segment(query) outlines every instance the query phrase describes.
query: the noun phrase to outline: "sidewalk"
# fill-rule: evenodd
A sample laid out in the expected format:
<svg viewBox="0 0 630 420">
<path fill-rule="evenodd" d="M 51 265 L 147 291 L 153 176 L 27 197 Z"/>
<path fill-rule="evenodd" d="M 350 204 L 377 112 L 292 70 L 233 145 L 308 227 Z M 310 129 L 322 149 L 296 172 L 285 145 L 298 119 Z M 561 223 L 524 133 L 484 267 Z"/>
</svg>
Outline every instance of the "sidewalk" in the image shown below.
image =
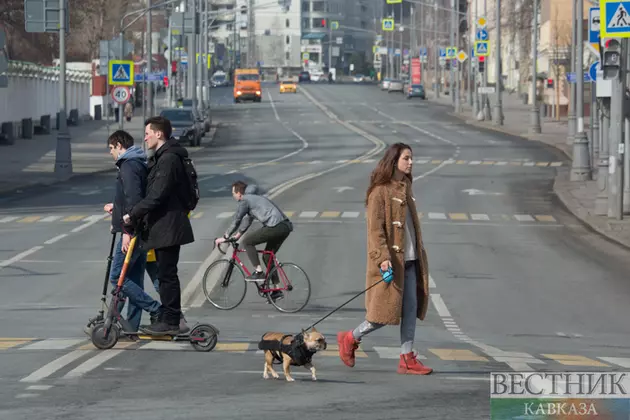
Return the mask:
<svg viewBox="0 0 630 420">
<path fill-rule="evenodd" d="M 562 151 L 571 161 L 573 147 L 572 143 L 567 143 L 568 131 L 568 123 L 566 119 L 558 121 L 547 118 L 541 120 L 542 134 L 529 134 L 531 106 L 523 104 L 515 94 L 511 95 L 504 93 L 502 99 L 504 121 L 502 126 L 496 126 L 488 121 L 479 121 L 474 117 L 466 96 L 462 95 L 462 113 L 454 113 L 452 106 L 452 98 L 448 95 L 437 98 L 432 90 L 427 89 L 428 99 L 441 105 L 451 107 L 451 114 L 463 120 L 469 124 L 544 143 Z M 554 183 L 554 191 L 568 210 L 584 223 L 605 237 L 626 247 L 630 248 L 630 216 L 621 221 L 603 216 L 594 215 L 595 199 L 598 189 L 596 180 L 575 182 L 569 180 L 570 170 L 560 169 Z M 589 135 L 588 117 L 585 122 L 585 132 Z"/>
<path fill-rule="evenodd" d="M 72 156 L 73 172 L 72 176 L 59 177 L 54 173 L 57 137 L 58 130 L 53 130 L 50 135 L 37 135 L 30 139 L 17 139 L 14 145 L 0 146 L 0 195 L 38 185 L 49 185 L 64 181 L 75 176 L 115 170 L 114 162 L 108 151 L 107 141 L 108 135 L 118 129 L 118 124 L 112 118 L 108 129 L 106 121 L 86 121 L 75 127 L 69 127 Z M 144 130 L 142 116 L 135 115 L 130 123 L 125 121 L 124 129 L 132 135 L 138 145 L 142 142 Z"/>
</svg>

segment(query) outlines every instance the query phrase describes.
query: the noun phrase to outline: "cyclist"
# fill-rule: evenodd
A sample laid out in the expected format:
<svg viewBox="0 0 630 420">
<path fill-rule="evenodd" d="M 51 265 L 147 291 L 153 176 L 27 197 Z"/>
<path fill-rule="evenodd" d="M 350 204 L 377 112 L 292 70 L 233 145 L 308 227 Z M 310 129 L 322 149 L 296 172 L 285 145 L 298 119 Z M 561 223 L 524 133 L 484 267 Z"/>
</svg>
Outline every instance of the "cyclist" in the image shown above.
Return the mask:
<svg viewBox="0 0 630 420">
<path fill-rule="evenodd" d="M 262 223 L 263 227 L 247 236 L 242 243 L 252 264 L 255 268 L 254 272 L 246 280 L 256 282 L 264 282 L 265 274 L 260 264 L 256 245 L 266 243 L 265 250 L 277 253 L 282 244 L 293 230 L 293 226 L 289 219 L 272 201 L 258 193 L 257 185 L 248 185 L 242 181 L 238 181 L 232 184 L 232 194 L 238 205 L 231 224 L 224 237 L 214 240 L 217 245 L 223 243 L 238 230 L 234 238 L 238 240 L 250 227 L 253 218 Z M 284 297 L 281 291 L 275 291 L 269 296 L 274 300 Z M 269 254 L 264 254 L 263 258 L 266 267 L 269 262 Z M 272 282 L 277 285 L 278 279 L 274 278 Z"/>
</svg>

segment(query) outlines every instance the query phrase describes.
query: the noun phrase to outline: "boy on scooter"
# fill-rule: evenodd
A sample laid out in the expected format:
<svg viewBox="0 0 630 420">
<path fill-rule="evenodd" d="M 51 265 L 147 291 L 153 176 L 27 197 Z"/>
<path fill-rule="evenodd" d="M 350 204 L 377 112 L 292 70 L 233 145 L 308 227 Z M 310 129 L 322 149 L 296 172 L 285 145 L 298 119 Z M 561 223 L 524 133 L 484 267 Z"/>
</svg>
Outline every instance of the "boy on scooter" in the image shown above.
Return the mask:
<svg viewBox="0 0 630 420">
<path fill-rule="evenodd" d="M 124 130 L 118 130 L 110 135 L 108 142 L 110 153 L 114 159 L 119 170 L 116 185 L 114 201 L 105 205 L 104 210 L 112 215 L 112 232 L 124 233 L 115 248 L 110 275 L 110 281 L 115 284 L 119 278 L 127 251 L 134 232 L 132 226 L 124 226 L 122 216 L 145 197 L 148 173 L 147 158 L 142 149 L 134 145 L 134 138 Z M 127 320 L 137 332 L 141 323 L 142 310 L 149 312 L 153 320 L 158 318 L 161 305 L 144 291 L 144 275 L 147 253 L 139 247 L 135 247 L 123 286 L 123 293 L 128 299 Z"/>
</svg>

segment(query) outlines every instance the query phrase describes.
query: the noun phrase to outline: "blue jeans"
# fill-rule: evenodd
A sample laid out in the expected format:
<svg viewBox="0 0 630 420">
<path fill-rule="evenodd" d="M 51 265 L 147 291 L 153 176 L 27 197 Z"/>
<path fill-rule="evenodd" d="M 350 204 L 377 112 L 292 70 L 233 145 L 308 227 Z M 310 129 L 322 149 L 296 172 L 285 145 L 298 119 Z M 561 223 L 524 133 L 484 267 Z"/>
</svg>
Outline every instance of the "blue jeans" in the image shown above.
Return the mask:
<svg viewBox="0 0 630 420">
<path fill-rule="evenodd" d="M 127 320 L 136 332 L 138 330 L 141 322 L 142 310 L 152 313 L 157 312 L 161 305 L 144 291 L 144 276 L 146 261 L 146 251 L 141 250 L 137 244 L 132 255 L 123 285 L 122 290 L 124 296 L 128 298 Z M 110 275 L 110 280 L 114 288 L 115 287 L 122 270 L 126 254 L 122 252 L 122 236 L 115 248 Z M 119 305 L 119 312 L 124 308 L 124 300 Z"/>
</svg>

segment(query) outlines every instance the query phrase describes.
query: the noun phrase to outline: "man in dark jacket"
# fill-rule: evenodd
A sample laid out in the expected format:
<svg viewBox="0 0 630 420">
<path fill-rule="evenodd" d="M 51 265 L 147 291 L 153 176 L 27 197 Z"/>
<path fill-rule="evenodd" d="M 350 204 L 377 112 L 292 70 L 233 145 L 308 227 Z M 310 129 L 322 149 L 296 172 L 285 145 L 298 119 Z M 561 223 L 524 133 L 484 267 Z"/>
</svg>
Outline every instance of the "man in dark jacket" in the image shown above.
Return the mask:
<svg viewBox="0 0 630 420">
<path fill-rule="evenodd" d="M 149 326 L 142 327 L 148 334 L 177 334 L 187 332 L 180 327 L 181 307 L 181 293 L 177 267 L 181 246 L 195 241 L 191 224 L 187 215 L 189 211 L 183 196 L 188 189 L 188 179 L 182 159 L 188 156 L 188 151 L 171 137 L 172 128 L 169 120 L 163 117 L 151 117 L 145 123 L 145 141 L 149 149 L 156 151 L 149 161 L 148 187 L 146 197 L 135 205 L 124 217 L 125 223 L 136 225 L 143 224 L 141 235 L 143 249 L 154 249 L 158 266 L 159 289 L 162 308 L 160 319 Z"/>
<path fill-rule="evenodd" d="M 118 281 L 129 246 L 131 238 L 134 234 L 133 227 L 123 227 L 123 215 L 144 198 L 147 184 L 147 170 L 146 156 L 142 149 L 134 145 L 134 138 L 124 130 L 118 130 L 109 137 L 108 142 L 110 153 L 115 160 L 119 171 L 116 184 L 114 202 L 105 205 L 104 210 L 112 215 L 112 232 L 123 234 L 115 249 L 110 275 L 110 281 L 114 284 Z M 146 260 L 146 252 L 137 245 L 134 250 L 123 286 L 123 293 L 129 300 L 127 314 L 127 319 L 136 332 L 140 325 L 142 310 L 146 310 L 153 318 L 159 315 L 160 304 L 144 292 L 144 275 Z"/>
</svg>

